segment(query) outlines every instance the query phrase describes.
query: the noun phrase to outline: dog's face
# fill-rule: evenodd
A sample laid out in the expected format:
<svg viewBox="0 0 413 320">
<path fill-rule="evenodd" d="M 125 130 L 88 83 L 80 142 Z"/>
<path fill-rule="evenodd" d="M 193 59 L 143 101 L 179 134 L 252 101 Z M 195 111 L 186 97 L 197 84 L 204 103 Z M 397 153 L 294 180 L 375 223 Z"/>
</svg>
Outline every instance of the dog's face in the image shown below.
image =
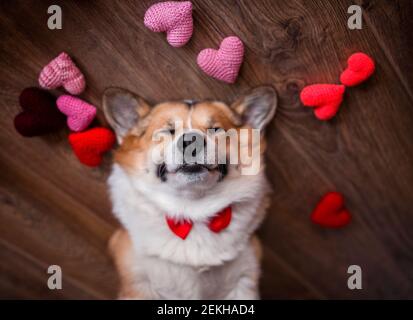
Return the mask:
<svg viewBox="0 0 413 320">
<path fill-rule="evenodd" d="M 107 89 L 104 94 L 103 103 L 106 118 L 115 131 L 120 146 L 116 152 L 114 161 L 123 168 L 131 178 L 145 184 L 150 190 L 161 190 L 182 195 L 199 194 L 212 190 L 230 179 L 242 179 L 243 174 L 248 174 L 248 167 L 254 166 L 260 171 L 264 142 L 263 130 L 275 114 L 277 99 L 275 90 L 271 87 L 258 87 L 230 106 L 218 101 L 194 101 L 166 102 L 151 107 L 142 99 L 127 91 L 116 88 Z"/>
</svg>

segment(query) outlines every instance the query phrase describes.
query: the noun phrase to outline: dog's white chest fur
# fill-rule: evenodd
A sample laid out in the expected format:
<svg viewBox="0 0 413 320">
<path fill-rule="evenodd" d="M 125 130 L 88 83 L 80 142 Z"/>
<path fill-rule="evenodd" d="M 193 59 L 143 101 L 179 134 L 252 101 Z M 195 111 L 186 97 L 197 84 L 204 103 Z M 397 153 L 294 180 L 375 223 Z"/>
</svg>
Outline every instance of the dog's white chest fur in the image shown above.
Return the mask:
<svg viewBox="0 0 413 320">
<path fill-rule="evenodd" d="M 108 182 L 112 199 L 114 212 L 130 235 L 134 246 L 136 262 L 134 268 L 137 275 L 136 283 L 140 290 L 145 292 L 146 296 L 156 298 L 239 298 L 257 298 L 257 280 L 259 272 L 258 262 L 251 245 L 251 236 L 262 220 L 267 206 L 265 199 L 269 189 L 263 172 L 256 175 L 242 178 L 242 183 L 235 177 L 228 176 L 221 190 L 219 186 L 213 192 L 207 193 L 201 198 L 189 200 L 164 192 L 162 188 L 148 189 L 146 184 L 126 174 L 122 168 L 115 164 Z M 169 228 L 165 219 L 165 215 L 178 216 L 182 214 L 191 219 L 194 225 L 185 241 L 175 235 Z M 232 219 L 230 225 L 219 233 L 212 232 L 205 223 L 215 213 L 230 205 L 232 209 Z"/>
</svg>

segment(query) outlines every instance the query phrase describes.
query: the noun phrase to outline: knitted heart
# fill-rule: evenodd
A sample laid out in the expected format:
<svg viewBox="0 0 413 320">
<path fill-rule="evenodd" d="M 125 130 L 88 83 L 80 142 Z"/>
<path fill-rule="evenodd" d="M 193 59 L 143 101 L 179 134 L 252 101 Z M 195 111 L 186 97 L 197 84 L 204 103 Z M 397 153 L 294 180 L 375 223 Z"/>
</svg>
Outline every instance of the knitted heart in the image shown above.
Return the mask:
<svg viewBox="0 0 413 320">
<path fill-rule="evenodd" d="M 230 205 L 215 214 L 212 218 L 208 223 L 208 226 L 211 231 L 215 233 L 218 233 L 228 227 L 231 221 L 232 215 L 232 209 Z M 172 232 L 178 236 L 182 239 L 185 240 L 190 232 L 193 226 L 193 221 L 186 219 L 176 220 L 173 218 L 166 216 L 166 220 L 168 225 Z"/>
<path fill-rule="evenodd" d="M 80 162 L 88 166 L 94 167 L 100 165 L 104 153 L 111 149 L 115 141 L 115 137 L 114 133 L 110 130 L 106 128 L 98 127 L 83 132 L 77 133 L 73 133 L 69 134 L 69 141 L 71 145 L 74 152 L 78 158 Z"/>
<path fill-rule="evenodd" d="M 301 91 L 300 98 L 303 104 L 306 106 L 315 108 L 314 112 L 316 117 L 321 120 L 328 120 L 335 116 L 343 99 L 343 95 L 345 91 L 345 86 L 341 85 L 325 84 L 316 84 L 307 86 Z"/>
<path fill-rule="evenodd" d="M 174 233 L 182 239 L 185 240 L 192 228 L 193 224 L 191 221 L 185 221 L 187 220 L 179 221 L 175 221 L 173 218 L 167 217 L 166 220 L 169 227 Z"/>
<path fill-rule="evenodd" d="M 192 36 L 193 29 L 192 8 L 192 3 L 189 1 L 182 2 L 173 1 L 161 2 L 153 5 L 145 12 L 144 23 L 146 27 L 155 32 L 166 32 L 167 36 L 167 40 L 170 45 L 174 47 L 180 47 L 186 44 Z"/>
<path fill-rule="evenodd" d="M 354 86 L 359 84 L 363 82 L 369 78 L 374 72 L 375 68 L 375 64 L 372 58 L 367 55 L 363 53 L 359 52 L 354 54 L 349 57 L 348 62 L 347 60 L 348 65 L 347 69 L 343 71 L 340 77 L 340 82 L 346 86 Z"/>
<path fill-rule="evenodd" d="M 350 222 L 351 218 L 349 211 L 345 208 L 343 196 L 337 192 L 330 192 L 325 194 L 315 208 L 311 215 L 311 220 L 315 223 L 328 228 L 337 228 L 342 227 L 346 225 Z"/>
<path fill-rule="evenodd" d="M 220 212 L 214 217 L 213 217 L 209 223 L 209 227 L 213 232 L 217 233 L 226 228 L 230 223 L 232 216 L 232 210 L 231 206 L 229 206 Z"/>
<path fill-rule="evenodd" d="M 202 50 L 197 57 L 197 62 L 199 66 L 204 72 L 210 76 L 228 83 L 234 83 L 238 75 L 239 70 L 243 60 L 244 48 L 242 41 L 237 36 L 231 36 L 226 38 L 221 42 L 219 50 L 210 49 L 210 48 Z"/>
<path fill-rule="evenodd" d="M 26 137 L 30 137 L 42 135 L 57 131 L 65 125 L 65 117 L 55 108 L 55 97 L 43 90 L 32 87 L 23 90 L 19 98 L 19 102 L 23 110 L 23 111 L 14 118 L 14 125 L 17 131 L 22 135 Z"/>
<path fill-rule="evenodd" d="M 61 95 L 57 100 L 57 106 L 60 111 L 67 116 L 67 123 L 70 129 L 77 132 L 83 130 L 87 128 L 94 118 L 96 114 L 96 108 L 92 105 L 78 98 L 72 96 L 66 95 Z"/>
<path fill-rule="evenodd" d="M 83 75 L 71 59 L 69 55 L 63 52 L 43 68 L 39 76 L 39 82 L 40 86 L 46 89 L 54 89 L 58 87 L 62 86 L 70 93 L 75 95 L 79 94 L 84 91 L 85 85 L 85 80 Z"/>
</svg>

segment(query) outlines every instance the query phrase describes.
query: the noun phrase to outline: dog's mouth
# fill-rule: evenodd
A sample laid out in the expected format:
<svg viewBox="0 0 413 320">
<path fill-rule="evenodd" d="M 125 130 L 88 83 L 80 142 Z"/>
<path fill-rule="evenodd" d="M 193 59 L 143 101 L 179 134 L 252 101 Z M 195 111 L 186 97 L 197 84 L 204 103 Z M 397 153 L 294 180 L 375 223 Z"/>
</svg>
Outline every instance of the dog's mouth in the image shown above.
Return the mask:
<svg viewBox="0 0 413 320">
<path fill-rule="evenodd" d="M 221 164 L 214 166 L 210 166 L 196 163 L 192 164 L 185 164 L 181 165 L 172 171 L 168 171 L 166 163 L 161 163 L 163 164 L 158 165 L 157 171 L 157 175 L 164 183 L 167 179 L 167 173 L 179 173 L 187 175 L 194 175 L 206 173 L 215 171 L 219 172 L 220 176 L 219 181 L 220 181 L 228 174 L 228 169 L 226 164 Z"/>
<path fill-rule="evenodd" d="M 202 164 L 198 164 L 194 163 L 196 164 L 184 164 L 178 167 L 175 172 L 179 172 L 187 174 L 195 174 L 207 171 L 210 171 L 215 169 Z"/>
<path fill-rule="evenodd" d="M 163 164 L 158 165 L 157 170 L 157 175 L 161 181 L 165 182 L 166 181 L 166 177 L 167 173 L 168 173 L 167 168 L 165 163 L 161 163 Z"/>
</svg>

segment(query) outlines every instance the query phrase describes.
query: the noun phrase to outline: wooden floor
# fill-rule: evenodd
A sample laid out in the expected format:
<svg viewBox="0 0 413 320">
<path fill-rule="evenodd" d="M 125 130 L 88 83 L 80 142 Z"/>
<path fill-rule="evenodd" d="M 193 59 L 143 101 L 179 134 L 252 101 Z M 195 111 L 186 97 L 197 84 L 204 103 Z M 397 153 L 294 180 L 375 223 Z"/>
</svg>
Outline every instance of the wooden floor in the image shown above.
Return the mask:
<svg viewBox="0 0 413 320">
<path fill-rule="evenodd" d="M 143 25 L 143 13 L 154 1 L 53 1 L 63 9 L 63 30 L 47 29 L 47 8 L 51 1 L 21 1 L 0 2 L 0 244 L 0 298 L 113 298 L 116 294 L 117 278 L 106 250 L 106 243 L 117 224 L 111 213 L 105 185 L 110 166 L 110 155 L 101 168 L 93 169 L 82 166 L 74 156 L 67 142 L 68 130 L 42 138 L 23 139 L 13 129 L 13 118 L 20 110 L 17 100 L 22 88 L 36 85 L 39 72 L 48 61 L 63 50 L 73 56 L 87 78 L 87 89 L 82 97 L 99 107 L 98 122 L 105 124 L 99 99 L 107 86 L 118 86 L 130 89 L 152 102 L 188 98 L 215 98 L 230 102 L 249 87 L 271 82 L 277 89 L 281 100 L 278 114 L 269 128 L 268 174 L 275 189 L 271 209 L 260 232 L 265 248 L 261 289 L 263 298 L 413 298 L 413 36 L 413 4 L 411 0 L 387 1 L 267 0 L 245 1 L 194 0 L 195 32 L 189 44 L 179 49 L 168 46 L 163 35 L 150 32 Z M 339 116 L 327 123 L 316 120 L 311 110 L 301 107 L 298 96 L 303 85 L 314 83 L 336 83 L 349 55 L 356 51 L 365 51 L 377 60 L 377 72 L 367 83 L 347 91 Z M 236 85 L 226 85 L 203 74 L 196 65 L 196 55 L 203 48 L 216 46 L 227 35 L 238 35 L 246 45 L 245 61 Z M 350 226 L 341 230 L 326 230 L 310 224 L 309 214 L 321 195 L 328 190 L 338 190 L 344 194 L 354 218 Z M 347 8 L 356 1 L 364 7 L 363 30 L 347 30 Z M 46 287 L 47 267 L 54 263 L 63 268 L 63 290 L 53 292 Z M 353 264 L 361 265 L 363 273 L 363 290 L 347 289 L 347 267 Z"/>
</svg>

